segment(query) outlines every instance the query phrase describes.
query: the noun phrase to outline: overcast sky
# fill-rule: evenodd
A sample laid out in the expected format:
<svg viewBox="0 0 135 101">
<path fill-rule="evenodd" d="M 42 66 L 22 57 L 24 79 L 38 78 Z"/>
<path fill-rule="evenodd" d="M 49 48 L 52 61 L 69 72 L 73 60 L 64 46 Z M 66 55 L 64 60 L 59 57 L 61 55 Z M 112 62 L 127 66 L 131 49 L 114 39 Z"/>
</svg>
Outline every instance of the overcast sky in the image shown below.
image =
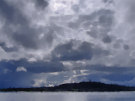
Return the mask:
<svg viewBox="0 0 135 101">
<path fill-rule="evenodd" d="M 11 87 L 31 87 L 50 86 L 57 85 L 65 83 L 70 83 L 93 80 L 94 81 L 98 81 L 106 83 L 114 83 L 118 84 L 135 86 L 135 20 L 135 0 L 0 0 L 0 88 Z"/>
</svg>

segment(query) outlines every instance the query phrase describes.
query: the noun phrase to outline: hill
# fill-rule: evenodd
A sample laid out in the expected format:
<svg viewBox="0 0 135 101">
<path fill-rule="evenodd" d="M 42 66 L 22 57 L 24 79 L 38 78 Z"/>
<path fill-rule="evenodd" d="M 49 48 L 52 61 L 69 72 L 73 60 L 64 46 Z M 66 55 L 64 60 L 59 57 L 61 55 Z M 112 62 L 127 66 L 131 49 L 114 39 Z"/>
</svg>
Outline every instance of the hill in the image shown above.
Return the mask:
<svg viewBox="0 0 135 101">
<path fill-rule="evenodd" d="M 107 91 L 135 91 L 135 87 L 131 87 L 118 85 L 114 84 L 106 84 L 98 82 L 82 82 L 80 83 L 71 83 L 63 84 L 58 86 L 50 87 L 44 87 L 28 88 L 14 88 L 0 89 L 0 91 L 8 92 L 15 91 L 34 91 L 32 92 L 37 91 L 45 91 L 45 92 L 49 91 L 53 92 L 62 91 L 68 91 L 81 92 L 85 92 L 98 91 L 102 92 Z"/>
</svg>

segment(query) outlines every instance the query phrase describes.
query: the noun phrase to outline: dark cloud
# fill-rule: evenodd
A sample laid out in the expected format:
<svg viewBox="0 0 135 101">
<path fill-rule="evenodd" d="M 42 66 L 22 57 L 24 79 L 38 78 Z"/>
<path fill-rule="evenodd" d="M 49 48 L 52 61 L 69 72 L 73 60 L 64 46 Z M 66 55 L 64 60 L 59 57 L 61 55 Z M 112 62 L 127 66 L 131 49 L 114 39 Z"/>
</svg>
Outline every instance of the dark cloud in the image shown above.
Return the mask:
<svg viewBox="0 0 135 101">
<path fill-rule="evenodd" d="M 53 41 L 53 37 L 51 32 L 45 33 L 47 34 L 44 38 L 43 40 L 39 39 L 39 34 L 40 34 L 42 30 L 42 32 L 44 31 L 40 28 L 41 29 L 36 29 L 32 27 L 34 26 L 30 26 L 30 22 L 24 14 L 13 6 L 6 2 L 7 1 L 2 0 L 0 3 L 0 10 L 1 16 L 3 16 L 6 21 L 5 25 L 4 25 L 3 29 L 8 38 L 12 41 L 10 42 L 14 42 L 14 45 L 18 46 L 22 46 L 23 48 L 32 49 L 36 49 L 40 47 L 40 44 L 44 43 L 48 44 L 46 43 L 51 43 Z M 47 1 L 41 0 L 36 0 L 37 4 L 38 5 L 47 6 Z M 15 28 L 11 27 L 14 26 Z M 14 30 L 15 29 L 17 30 Z"/>
<path fill-rule="evenodd" d="M 79 5 L 73 5 L 72 8 L 75 12 L 78 12 L 80 8 L 79 9 Z"/>
<path fill-rule="evenodd" d="M 32 28 L 29 26 L 29 22 L 27 18 L 17 9 L 5 1 L 3 0 L 1 0 L 0 5 L 0 11 L 1 15 L 5 18 L 6 22 L 3 28 L 3 29 L 5 33 L 6 35 L 7 33 L 8 38 L 9 38 L 17 44 L 23 46 L 25 48 L 37 48 L 37 39 L 36 30 Z M 15 26 L 17 28 L 16 31 L 13 30 L 11 26 Z"/>
<path fill-rule="evenodd" d="M 130 48 L 130 46 L 126 44 L 122 47 L 126 50 L 129 50 Z"/>
<path fill-rule="evenodd" d="M 41 62 L 31 63 L 26 66 L 28 71 L 36 73 L 41 73 L 54 72 L 60 72 L 65 71 L 66 68 L 64 68 L 63 64 L 59 62 L 51 61 L 53 62 Z"/>
<path fill-rule="evenodd" d="M 97 32 L 96 30 L 91 30 L 93 31 L 87 31 L 87 34 L 94 38 L 97 38 L 98 37 Z"/>
<path fill-rule="evenodd" d="M 7 47 L 6 43 L 4 42 L 0 42 L 0 47 L 6 52 L 13 52 L 19 50 L 15 47 Z"/>
<path fill-rule="evenodd" d="M 22 87 L 35 84 L 36 82 L 34 75 L 41 75 L 43 76 L 37 79 L 43 78 L 49 74 L 55 74 L 50 78 L 46 78 L 46 82 L 41 82 L 43 86 L 48 80 L 54 81 L 63 82 L 73 79 L 73 81 L 77 82 L 80 80 L 94 80 L 98 81 L 103 80 L 107 80 L 119 82 L 124 81 L 124 82 L 132 80 L 135 76 L 134 74 L 135 70 L 133 67 L 119 67 L 119 65 L 124 65 L 123 61 L 127 59 L 129 60 L 128 64 L 130 65 L 134 64 L 134 59 L 131 60 L 127 57 L 122 59 L 121 56 L 123 57 L 128 56 L 132 54 L 134 49 L 132 39 L 129 41 L 130 37 L 134 38 L 128 31 L 132 29 L 132 28 L 125 31 L 123 30 L 125 25 L 126 25 L 123 19 L 130 25 L 134 25 L 134 21 L 135 14 L 133 13 L 135 2 L 131 0 L 128 2 L 131 6 L 124 10 L 120 8 L 118 11 L 116 6 L 116 14 L 115 12 L 114 5 L 108 5 L 114 3 L 114 0 L 101 0 L 104 1 L 100 5 L 100 1 L 92 2 L 93 8 L 90 12 L 86 12 L 90 9 L 87 4 L 86 5 L 87 1 L 80 0 L 80 2 L 71 5 L 67 12 L 66 6 L 62 10 L 59 6 L 58 9 L 52 9 L 54 5 L 49 3 L 53 1 L 49 0 L 38 0 L 21 1 L 0 0 L 0 20 L 4 21 L 0 25 L 0 48 L 5 51 L 0 60 L 0 87 L 14 87 L 14 85 L 17 87 L 22 86 Z M 105 64 L 108 60 L 112 66 L 98 65 L 100 63 Z M 93 7 L 97 4 L 98 4 L 103 7 L 98 9 Z M 63 71 L 68 74 L 68 77 L 61 73 Z M 114 23 L 118 24 L 118 28 L 114 27 L 113 30 Z M 117 58 L 119 62 L 117 67 L 113 65 L 117 63 Z M 82 69 L 89 72 L 83 74 L 84 71 L 81 72 Z M 120 37 L 122 34 L 122 29 L 125 36 Z M 66 4 L 68 0 L 65 2 L 56 2 Z M 118 23 L 113 21 L 119 19 Z M 125 38 L 127 31 L 129 35 Z M 71 72 L 73 71 L 80 71 L 77 73 Z M 118 4 L 121 8 L 123 1 L 120 5 Z M 72 9 L 75 12 L 72 15 Z M 119 25 L 119 21 L 123 23 Z M 127 42 L 124 42 L 126 38 Z M 3 60 L 4 58 L 9 60 Z M 22 3 L 24 7 L 21 6 Z M 123 10 L 122 12 L 119 10 Z M 125 16 L 125 12 L 127 15 Z M 134 31 L 131 32 L 134 33 Z"/>
<path fill-rule="evenodd" d="M 105 3 L 109 3 L 107 4 L 114 3 L 114 0 L 101 0 Z"/>
<path fill-rule="evenodd" d="M 36 34 L 36 30 L 33 30 L 35 29 L 28 27 L 30 26 L 22 26 L 21 29 L 14 33 L 13 34 L 11 37 L 12 37 L 12 38 L 16 43 L 17 44 L 23 46 L 24 48 L 33 49 L 37 49 L 38 47 L 38 43 L 39 39 L 38 41 L 38 35 Z"/>
<path fill-rule="evenodd" d="M 98 57 L 102 57 L 107 56 L 110 54 L 110 51 L 99 48 L 93 48 L 93 52 L 94 56 Z"/>
<path fill-rule="evenodd" d="M 102 10 L 96 13 L 100 14 L 99 17 L 99 23 L 100 25 L 105 27 L 108 28 L 108 32 L 110 30 L 109 26 L 110 28 L 113 23 L 113 18 L 114 20 L 113 15 L 113 11 L 109 10 Z"/>
<path fill-rule="evenodd" d="M 49 5 L 48 1 L 44 0 L 36 0 L 36 5 L 38 8 L 42 8 L 43 9 L 45 8 Z"/>
<path fill-rule="evenodd" d="M 111 43 L 112 41 L 111 37 L 107 35 L 101 40 L 105 43 Z"/>
<path fill-rule="evenodd" d="M 38 73 L 43 73 L 54 72 L 58 72 L 65 71 L 66 68 L 64 68 L 63 64 L 59 62 L 53 61 L 47 62 L 41 61 L 33 62 L 29 62 L 25 59 L 22 59 L 18 60 L 13 60 L 7 61 L 9 60 L 4 60 L 0 62 L 0 68 L 3 69 L 7 69 L 11 71 L 12 72 L 18 72 L 15 70 L 19 67 L 23 67 L 27 69 L 27 72 Z"/>
<path fill-rule="evenodd" d="M 77 29 L 79 26 L 78 22 L 69 22 L 68 25 L 68 27 L 75 29 Z"/>
<path fill-rule="evenodd" d="M 51 26 L 46 29 L 44 28 L 35 28 L 35 27 L 30 25 L 30 20 L 18 9 L 12 5 L 10 3 L 3 0 L 0 3 L 0 10 L 1 16 L 5 19 L 6 23 L 5 24 L 3 27 L 4 34 L 7 35 L 8 39 L 15 45 L 13 46 L 20 47 L 20 46 L 27 49 L 37 49 L 41 47 L 39 46 L 47 47 L 45 46 L 50 46 L 53 41 L 54 37 L 54 30 L 58 29 L 53 27 L 55 26 Z M 48 2 L 44 0 L 36 0 L 36 4 L 38 7 L 42 7 L 42 8 L 47 6 L 48 4 Z M 41 39 L 40 40 L 39 36 L 42 32 L 43 33 L 45 34 L 43 38 Z M 49 30 L 48 32 L 44 30 Z"/>
<path fill-rule="evenodd" d="M 117 39 L 114 41 L 113 47 L 116 49 L 117 49 L 121 48 L 123 44 L 123 40 Z"/>
<path fill-rule="evenodd" d="M 25 24 L 27 21 L 24 17 L 17 9 L 18 8 L 13 7 L 13 6 L 6 2 L 6 0 L 1 0 L 0 3 L 0 12 L 1 14 L 7 21 L 8 22 L 16 24 L 18 23 Z"/>
<path fill-rule="evenodd" d="M 86 60 L 88 59 L 89 60 L 91 59 L 93 55 L 92 48 L 90 43 L 86 42 L 81 43 L 81 45 L 76 49 L 74 49 L 75 45 L 74 47 L 73 41 L 63 44 L 58 45 L 53 51 L 52 53 L 53 57 L 53 59 L 57 60 L 68 61 L 72 61 L 83 60 L 87 59 Z"/>
</svg>

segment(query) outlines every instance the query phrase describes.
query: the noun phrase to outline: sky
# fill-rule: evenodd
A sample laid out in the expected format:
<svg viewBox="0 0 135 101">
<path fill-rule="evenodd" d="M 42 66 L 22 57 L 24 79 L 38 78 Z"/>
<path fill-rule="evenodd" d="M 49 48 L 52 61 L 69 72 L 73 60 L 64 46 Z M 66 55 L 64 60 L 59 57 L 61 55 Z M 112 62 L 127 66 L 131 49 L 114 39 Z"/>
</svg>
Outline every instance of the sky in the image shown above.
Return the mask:
<svg viewBox="0 0 135 101">
<path fill-rule="evenodd" d="M 135 22 L 135 1 L 133 0 L 0 0 L 0 88 L 19 87 L 31 87 L 52 86 L 66 83 L 70 83 L 86 81 L 96 81 L 111 84 L 118 84 L 131 86 L 135 86 L 135 28 L 134 30 Z"/>
</svg>

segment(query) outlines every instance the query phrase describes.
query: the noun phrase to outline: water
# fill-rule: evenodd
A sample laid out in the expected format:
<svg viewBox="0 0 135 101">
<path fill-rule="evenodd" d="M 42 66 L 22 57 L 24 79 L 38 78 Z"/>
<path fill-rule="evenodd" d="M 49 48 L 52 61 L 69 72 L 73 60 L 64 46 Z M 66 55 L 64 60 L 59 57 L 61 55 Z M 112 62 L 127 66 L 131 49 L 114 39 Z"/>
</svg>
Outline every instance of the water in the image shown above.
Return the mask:
<svg viewBox="0 0 135 101">
<path fill-rule="evenodd" d="M 21 92 L 17 93 L 0 93 L 0 101 L 135 101 L 135 92 L 103 92 L 105 93 L 99 92 L 82 92 L 84 93 L 80 92 L 75 93 L 69 92 L 60 92 L 50 93 L 52 92 L 47 93 L 43 92 L 44 93 L 36 92 L 31 93 L 25 92 Z"/>
</svg>

